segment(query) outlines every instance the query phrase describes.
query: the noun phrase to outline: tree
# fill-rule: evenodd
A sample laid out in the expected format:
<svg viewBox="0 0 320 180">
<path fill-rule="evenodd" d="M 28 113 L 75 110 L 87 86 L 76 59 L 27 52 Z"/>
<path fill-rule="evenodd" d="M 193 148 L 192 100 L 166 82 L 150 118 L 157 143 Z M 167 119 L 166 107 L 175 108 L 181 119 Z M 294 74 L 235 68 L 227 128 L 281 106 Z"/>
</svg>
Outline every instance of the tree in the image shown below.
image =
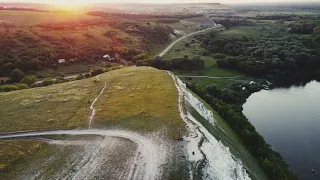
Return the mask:
<svg viewBox="0 0 320 180">
<path fill-rule="evenodd" d="M 0 71 L 1 75 L 5 76 L 9 76 L 11 74 L 15 67 L 14 64 L 13 64 L 11 62 L 4 64 L 0 69 Z"/>
<path fill-rule="evenodd" d="M 34 76 L 27 76 L 23 78 L 20 82 L 20 83 L 24 83 L 30 86 L 31 85 L 35 83 L 36 81 L 36 77 Z"/>
<path fill-rule="evenodd" d="M 11 74 L 10 77 L 11 81 L 14 82 L 20 82 L 21 80 L 24 76 L 23 72 L 19 69 L 14 69 Z"/>
</svg>

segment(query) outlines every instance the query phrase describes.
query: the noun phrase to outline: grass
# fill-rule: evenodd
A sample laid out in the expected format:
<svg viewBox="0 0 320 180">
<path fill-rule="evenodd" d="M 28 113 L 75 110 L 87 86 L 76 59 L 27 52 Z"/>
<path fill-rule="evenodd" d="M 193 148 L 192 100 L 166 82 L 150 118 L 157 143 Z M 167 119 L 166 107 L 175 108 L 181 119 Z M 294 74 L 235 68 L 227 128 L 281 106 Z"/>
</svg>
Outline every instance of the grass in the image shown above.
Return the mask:
<svg viewBox="0 0 320 180">
<path fill-rule="evenodd" d="M 103 82 L 94 83 L 93 78 L 84 80 L 71 82 L 46 87 L 30 89 L 5 93 L 0 93 L 0 115 L 1 113 L 0 121 L 1 123 L 0 132 L 23 131 L 34 130 L 57 129 L 66 129 L 78 127 L 86 127 L 87 125 L 88 117 L 90 113 L 89 107 L 94 98 L 100 91 L 103 86 Z"/>
<path fill-rule="evenodd" d="M 270 30 L 272 30 L 276 25 L 268 23 L 264 24 L 266 25 L 260 25 L 262 24 L 257 25 L 247 26 L 237 26 L 231 27 L 231 28 L 220 33 L 217 38 L 223 38 L 240 37 L 246 36 L 249 37 L 257 37 L 263 35 L 269 34 Z"/>
<path fill-rule="evenodd" d="M 310 11 L 251 11 L 244 13 L 240 13 L 236 14 L 237 16 L 254 17 L 258 15 L 258 14 L 263 16 L 264 15 L 293 15 L 291 14 L 298 15 L 302 15 L 300 16 L 307 15 L 315 15 L 320 14 L 320 12 Z"/>
<path fill-rule="evenodd" d="M 40 12 L 20 11 L 0 11 L 0 20 L 5 20 L 5 22 L 8 22 L 13 23 L 17 25 L 29 26 L 34 25 L 45 23 L 60 23 L 72 21 L 83 20 L 100 19 L 97 17 L 91 16 L 83 14 L 73 13 L 60 13 Z"/>
<path fill-rule="evenodd" d="M 177 98 L 178 94 L 171 78 L 166 71 L 161 71 L 146 67 L 139 68 L 125 68 L 121 70 L 115 71 L 102 75 L 100 79 L 107 79 L 107 87 L 104 94 L 99 102 L 97 102 L 97 114 L 94 123 L 94 127 L 104 127 L 108 126 L 124 128 L 142 132 L 158 131 L 159 130 L 164 129 L 168 132 L 170 137 L 174 139 L 178 136 L 177 128 L 178 129 L 184 130 L 184 124 L 179 115 L 178 112 Z"/>
<path fill-rule="evenodd" d="M 146 67 L 139 67 L 135 68 L 131 67 L 113 71 L 100 75 L 100 80 L 97 81 L 93 78 L 45 87 L 24 90 L 6 93 L 0 93 L 0 121 L 1 125 L 0 129 L 0 133 L 19 131 L 29 131 L 63 129 L 82 129 L 88 127 L 88 118 L 91 113 L 89 107 L 94 98 L 100 93 L 105 81 L 108 83 L 104 93 L 94 106 L 97 110 L 96 115 L 92 124 L 94 128 L 111 128 L 126 129 L 143 133 L 161 132 L 162 137 L 174 140 L 178 138 L 179 132 L 184 133 L 184 123 L 178 112 L 178 102 L 177 104 L 178 93 L 172 79 L 166 71 L 162 71 Z M 36 141 L 28 141 L 0 141 L 0 177 L 6 177 L 1 175 L 2 171 L 10 180 L 10 176 L 19 171 L 22 172 L 24 165 L 39 159 L 45 159 L 49 153 L 53 153 L 55 146 Z M 54 167 L 64 163 L 63 158 L 67 158 L 66 153 L 61 153 Z M 73 152 L 68 150 L 69 153 Z"/>
<path fill-rule="evenodd" d="M 39 75 L 43 77 L 42 79 L 48 77 L 61 77 L 62 74 L 66 76 L 70 75 L 74 75 L 82 73 L 86 73 L 90 72 L 91 69 L 98 68 L 105 68 L 107 64 L 108 65 L 117 65 L 117 64 L 104 61 L 99 61 L 91 63 L 87 62 L 78 62 L 74 63 L 71 65 L 66 65 L 62 64 L 57 66 L 57 69 L 48 68 L 35 72 L 29 73 L 32 75 Z"/>
</svg>

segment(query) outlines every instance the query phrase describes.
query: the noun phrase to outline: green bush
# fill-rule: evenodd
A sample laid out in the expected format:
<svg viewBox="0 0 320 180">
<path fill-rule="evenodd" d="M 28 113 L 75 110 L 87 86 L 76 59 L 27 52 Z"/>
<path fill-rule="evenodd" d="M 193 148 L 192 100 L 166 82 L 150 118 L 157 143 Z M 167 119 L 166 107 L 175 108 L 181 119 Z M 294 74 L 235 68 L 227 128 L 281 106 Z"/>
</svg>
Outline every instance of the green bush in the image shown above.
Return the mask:
<svg viewBox="0 0 320 180">
<path fill-rule="evenodd" d="M 2 85 L 4 86 L 0 86 L 0 92 L 8 92 L 18 90 L 20 89 L 15 85 Z"/>
<path fill-rule="evenodd" d="M 17 86 L 19 90 L 25 89 L 29 89 L 30 87 L 26 84 L 18 84 L 15 86 Z"/>
<path fill-rule="evenodd" d="M 43 80 L 41 84 L 43 86 L 47 86 L 52 85 L 56 82 L 51 78 L 47 78 Z"/>
<path fill-rule="evenodd" d="M 96 68 L 98 69 L 92 69 L 90 72 L 90 73 L 92 77 L 95 76 L 99 75 L 100 74 L 104 73 L 104 69 L 100 68 Z"/>
<path fill-rule="evenodd" d="M 78 80 L 80 80 L 84 78 L 85 77 L 81 74 L 77 75 L 75 79 Z"/>
<path fill-rule="evenodd" d="M 19 82 L 22 83 L 29 85 L 29 86 L 35 83 L 36 81 L 36 77 L 34 76 L 27 76 L 25 77 Z"/>
</svg>

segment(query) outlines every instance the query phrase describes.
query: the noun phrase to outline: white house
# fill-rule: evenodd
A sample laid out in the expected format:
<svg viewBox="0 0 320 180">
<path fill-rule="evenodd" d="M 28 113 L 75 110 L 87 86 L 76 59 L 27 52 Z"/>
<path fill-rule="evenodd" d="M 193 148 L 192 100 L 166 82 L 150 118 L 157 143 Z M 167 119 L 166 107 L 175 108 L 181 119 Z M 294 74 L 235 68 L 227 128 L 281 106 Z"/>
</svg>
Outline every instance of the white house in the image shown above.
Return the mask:
<svg viewBox="0 0 320 180">
<path fill-rule="evenodd" d="M 59 59 L 58 62 L 60 64 L 65 63 L 67 61 L 64 59 Z"/>
<path fill-rule="evenodd" d="M 109 60 L 111 58 L 109 54 L 107 54 L 102 57 Z"/>
</svg>

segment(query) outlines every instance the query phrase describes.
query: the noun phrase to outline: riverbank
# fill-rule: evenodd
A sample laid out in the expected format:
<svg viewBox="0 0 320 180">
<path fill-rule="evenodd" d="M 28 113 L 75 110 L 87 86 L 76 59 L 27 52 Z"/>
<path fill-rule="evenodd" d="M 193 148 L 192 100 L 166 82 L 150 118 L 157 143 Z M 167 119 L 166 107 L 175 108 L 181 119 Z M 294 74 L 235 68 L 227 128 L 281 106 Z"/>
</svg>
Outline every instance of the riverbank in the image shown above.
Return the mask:
<svg viewBox="0 0 320 180">
<path fill-rule="evenodd" d="M 248 98 L 243 106 L 243 114 L 247 117 L 257 130 L 276 151 L 279 152 L 284 159 L 290 166 L 294 172 L 298 175 L 300 179 L 316 180 L 317 178 L 311 169 L 315 169 L 315 172 L 319 172 L 320 168 L 319 160 L 320 156 L 318 153 L 320 149 L 318 142 L 318 138 L 320 134 L 318 130 L 320 123 L 319 119 L 320 113 L 318 109 L 320 96 L 318 92 L 320 91 L 320 83 L 316 81 L 312 81 L 302 86 L 292 86 L 289 88 L 277 88 L 267 91 L 264 90 L 254 93 Z"/>
<path fill-rule="evenodd" d="M 189 83 L 187 88 L 189 88 L 204 100 L 214 109 L 218 112 L 218 113 L 229 125 L 236 133 L 247 148 L 259 162 L 262 167 L 270 179 L 282 179 L 293 180 L 298 178 L 291 170 L 286 163 L 282 158 L 280 154 L 274 151 L 271 147 L 264 139 L 256 130 L 255 128 L 245 116 L 242 112 L 242 106 L 246 100 L 252 93 L 257 92 L 261 90 L 263 86 L 256 85 L 244 83 L 235 83 L 225 88 L 221 89 L 215 86 L 211 86 L 207 87 L 206 92 L 201 88 L 195 84 Z"/>
</svg>

